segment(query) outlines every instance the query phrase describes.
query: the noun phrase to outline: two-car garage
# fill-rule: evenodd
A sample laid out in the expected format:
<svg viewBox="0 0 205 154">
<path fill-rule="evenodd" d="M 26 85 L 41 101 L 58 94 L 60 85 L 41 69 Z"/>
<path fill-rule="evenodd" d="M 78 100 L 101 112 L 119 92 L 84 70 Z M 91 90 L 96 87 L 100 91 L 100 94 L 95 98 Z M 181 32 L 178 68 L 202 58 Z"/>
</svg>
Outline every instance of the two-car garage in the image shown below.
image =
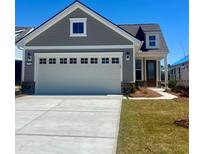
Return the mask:
<svg viewBox="0 0 205 154">
<path fill-rule="evenodd" d="M 35 66 L 34 70 L 35 90 L 35 94 L 117 94 L 121 92 L 122 70 L 122 52 L 104 52 L 98 53 L 94 52 L 89 53 L 87 52 L 85 53 L 35 53 Z"/>
</svg>

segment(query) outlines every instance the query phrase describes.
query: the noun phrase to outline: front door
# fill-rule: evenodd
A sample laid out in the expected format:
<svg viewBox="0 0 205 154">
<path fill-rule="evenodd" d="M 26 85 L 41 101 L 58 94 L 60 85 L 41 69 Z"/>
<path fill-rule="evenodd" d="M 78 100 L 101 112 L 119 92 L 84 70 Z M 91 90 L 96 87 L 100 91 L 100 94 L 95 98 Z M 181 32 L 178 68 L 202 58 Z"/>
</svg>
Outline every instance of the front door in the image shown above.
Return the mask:
<svg viewBox="0 0 205 154">
<path fill-rule="evenodd" d="M 154 60 L 147 60 L 146 64 L 147 68 L 146 67 L 147 79 L 147 86 L 151 87 L 155 87 L 156 85 L 156 61 Z"/>
</svg>

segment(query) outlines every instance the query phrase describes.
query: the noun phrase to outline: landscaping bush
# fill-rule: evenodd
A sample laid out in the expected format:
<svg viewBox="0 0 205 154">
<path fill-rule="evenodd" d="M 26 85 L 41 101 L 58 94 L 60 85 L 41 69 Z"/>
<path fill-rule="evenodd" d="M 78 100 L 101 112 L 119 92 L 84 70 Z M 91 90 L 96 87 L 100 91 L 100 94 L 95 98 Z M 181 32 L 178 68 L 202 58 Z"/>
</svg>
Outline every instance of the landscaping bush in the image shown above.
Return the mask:
<svg viewBox="0 0 205 154">
<path fill-rule="evenodd" d="M 135 83 L 131 83 L 127 84 L 123 84 L 122 89 L 122 93 L 125 94 L 134 93 L 136 89 Z"/>
<path fill-rule="evenodd" d="M 172 89 L 176 88 L 177 81 L 175 80 L 169 80 L 168 85 L 168 87 Z"/>
</svg>

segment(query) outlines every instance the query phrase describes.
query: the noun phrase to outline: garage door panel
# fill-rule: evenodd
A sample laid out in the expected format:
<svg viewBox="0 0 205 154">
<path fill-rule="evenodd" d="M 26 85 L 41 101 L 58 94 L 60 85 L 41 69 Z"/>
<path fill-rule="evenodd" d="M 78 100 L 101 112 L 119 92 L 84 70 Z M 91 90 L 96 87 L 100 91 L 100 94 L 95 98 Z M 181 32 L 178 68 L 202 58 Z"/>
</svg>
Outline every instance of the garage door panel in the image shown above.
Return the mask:
<svg viewBox="0 0 205 154">
<path fill-rule="evenodd" d="M 37 80 L 36 93 L 39 94 L 95 94 L 116 93 L 121 93 L 121 64 L 102 64 L 99 60 L 98 64 L 80 64 L 79 58 L 77 64 L 60 64 L 58 60 L 60 58 L 56 58 L 58 63 L 54 64 L 43 64 L 43 65 L 38 63 L 37 68 L 37 73 L 38 75 Z M 98 57 L 99 59 L 102 57 Z"/>
</svg>

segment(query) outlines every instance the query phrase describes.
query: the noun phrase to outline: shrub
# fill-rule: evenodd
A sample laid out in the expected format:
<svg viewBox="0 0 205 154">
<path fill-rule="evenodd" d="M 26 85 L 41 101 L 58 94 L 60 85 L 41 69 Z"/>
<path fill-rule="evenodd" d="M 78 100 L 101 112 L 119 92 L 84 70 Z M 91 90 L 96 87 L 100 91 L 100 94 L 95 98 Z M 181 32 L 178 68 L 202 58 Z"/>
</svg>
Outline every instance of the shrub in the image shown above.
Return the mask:
<svg viewBox="0 0 205 154">
<path fill-rule="evenodd" d="M 135 83 L 130 83 L 126 84 L 123 84 L 122 88 L 122 92 L 125 94 L 134 93 L 136 89 Z"/>
<path fill-rule="evenodd" d="M 169 80 L 168 85 L 168 87 L 172 89 L 176 88 L 177 81 L 175 80 Z"/>
</svg>

